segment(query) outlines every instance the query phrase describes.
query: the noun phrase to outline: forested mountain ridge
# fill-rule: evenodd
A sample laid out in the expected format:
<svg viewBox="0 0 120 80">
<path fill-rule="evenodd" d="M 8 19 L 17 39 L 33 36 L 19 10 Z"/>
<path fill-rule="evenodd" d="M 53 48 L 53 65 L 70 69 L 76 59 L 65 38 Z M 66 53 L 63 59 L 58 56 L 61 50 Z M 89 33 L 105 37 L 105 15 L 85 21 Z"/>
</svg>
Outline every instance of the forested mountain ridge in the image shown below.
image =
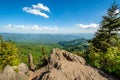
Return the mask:
<svg viewBox="0 0 120 80">
<path fill-rule="evenodd" d="M 0 33 L 1 36 L 3 36 L 3 39 L 6 40 L 11 40 L 17 42 L 34 42 L 49 43 L 57 43 L 61 41 L 69 41 L 80 38 L 91 39 L 93 38 L 94 34 L 90 33 L 86 34 L 88 33 L 74 34 L 24 34 L 10 33 Z"/>
<path fill-rule="evenodd" d="M 77 39 L 69 41 L 62 41 L 57 44 L 59 44 L 64 47 L 68 47 L 80 45 L 89 43 L 88 42 L 87 39 L 81 38 L 79 39 Z"/>
<path fill-rule="evenodd" d="M 69 41 L 63 41 L 58 43 L 61 47 L 62 45 L 62 48 L 66 50 L 77 54 L 81 56 L 82 56 L 87 49 L 89 45 L 88 41 L 90 41 L 88 39 L 80 38 L 81 39 L 77 39 Z"/>
</svg>

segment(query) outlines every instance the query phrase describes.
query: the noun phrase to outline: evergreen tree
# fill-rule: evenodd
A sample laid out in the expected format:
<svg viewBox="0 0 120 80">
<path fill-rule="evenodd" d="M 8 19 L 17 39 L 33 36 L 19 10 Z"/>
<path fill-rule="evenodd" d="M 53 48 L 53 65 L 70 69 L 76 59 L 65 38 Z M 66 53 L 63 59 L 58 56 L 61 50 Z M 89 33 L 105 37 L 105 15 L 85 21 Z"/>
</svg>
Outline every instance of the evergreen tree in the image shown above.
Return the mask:
<svg viewBox="0 0 120 80">
<path fill-rule="evenodd" d="M 95 37 L 91 40 L 88 50 L 87 55 L 86 57 L 89 63 L 94 66 L 103 70 L 104 70 L 110 74 L 116 75 L 116 76 L 120 78 L 120 38 L 119 34 L 120 30 L 120 11 L 118 5 L 119 4 L 113 3 L 109 9 L 107 11 L 107 15 L 103 16 L 103 20 L 101 21 L 99 30 L 96 32 Z"/>
<path fill-rule="evenodd" d="M 92 41 L 94 47 L 95 45 L 95 49 L 98 51 L 107 51 L 107 47 L 108 48 L 111 46 L 118 46 L 117 41 L 118 43 L 119 37 L 118 38 L 118 33 L 120 30 L 120 11 L 118 5 L 119 4 L 113 3 L 109 9 L 107 11 L 107 15 L 103 16 L 103 19 L 100 25 L 100 27 L 98 31 L 97 31 L 94 39 Z"/>
</svg>

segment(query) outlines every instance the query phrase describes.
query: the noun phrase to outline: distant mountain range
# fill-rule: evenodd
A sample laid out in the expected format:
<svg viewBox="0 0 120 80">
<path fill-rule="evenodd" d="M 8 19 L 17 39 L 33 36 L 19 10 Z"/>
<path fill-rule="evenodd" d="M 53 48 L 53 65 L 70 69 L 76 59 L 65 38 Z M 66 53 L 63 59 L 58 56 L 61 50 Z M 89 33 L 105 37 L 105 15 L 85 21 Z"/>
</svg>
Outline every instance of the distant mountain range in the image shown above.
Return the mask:
<svg viewBox="0 0 120 80">
<path fill-rule="evenodd" d="M 81 38 L 88 39 L 92 39 L 94 36 L 95 35 L 90 33 L 90 34 L 83 33 L 79 34 L 24 34 L 10 33 L 0 33 L 1 36 L 3 36 L 3 39 L 6 40 L 11 40 L 17 42 L 34 42 L 49 43 L 57 43 L 61 41 L 69 41 Z"/>
<path fill-rule="evenodd" d="M 81 45 L 86 44 L 88 44 L 88 41 L 86 39 L 82 38 L 78 39 L 77 39 L 70 41 L 64 41 L 57 43 L 60 45 L 65 47 L 69 47 L 79 45 L 83 44 Z"/>
<path fill-rule="evenodd" d="M 77 39 L 69 41 L 64 41 L 57 43 L 61 46 L 66 50 L 71 51 L 79 51 L 87 49 L 87 48 L 89 44 L 88 45 L 88 40 L 83 38 L 79 38 L 81 39 Z"/>
</svg>

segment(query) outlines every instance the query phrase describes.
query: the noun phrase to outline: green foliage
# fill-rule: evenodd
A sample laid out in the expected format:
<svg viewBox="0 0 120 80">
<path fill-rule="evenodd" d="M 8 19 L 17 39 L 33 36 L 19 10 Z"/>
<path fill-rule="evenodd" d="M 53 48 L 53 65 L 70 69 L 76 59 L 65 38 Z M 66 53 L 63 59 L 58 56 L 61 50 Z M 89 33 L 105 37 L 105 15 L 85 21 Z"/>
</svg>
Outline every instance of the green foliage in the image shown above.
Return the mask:
<svg viewBox="0 0 120 80">
<path fill-rule="evenodd" d="M 120 74 L 118 74 L 118 72 L 120 73 L 120 49 L 116 48 L 118 47 L 112 47 L 114 48 L 109 48 L 106 54 L 105 53 L 106 63 L 105 68 L 106 66 L 105 70 L 109 71 L 111 73 L 112 72 L 116 72 L 117 75 L 119 75 L 120 78 Z"/>
<path fill-rule="evenodd" d="M 103 16 L 103 19 L 100 25 L 100 29 L 97 31 L 95 36 L 97 36 L 92 40 L 93 46 L 94 46 L 98 49 L 105 52 L 107 51 L 107 47 L 108 48 L 111 46 L 118 46 L 119 44 L 118 43 L 119 37 L 118 36 L 118 32 L 120 28 L 120 16 L 119 18 L 120 14 L 120 11 L 119 13 L 115 11 L 119 10 L 118 5 L 114 3 L 113 3 L 111 7 L 108 9 L 107 14 L 108 15 Z"/>
<path fill-rule="evenodd" d="M 108 12 L 106 16 L 103 16 L 103 19 L 100 25 L 100 29 L 97 32 L 95 36 L 96 37 L 92 39 L 90 43 L 90 45 L 86 54 L 87 54 L 86 58 L 90 64 L 109 73 L 110 74 L 117 75 L 117 77 L 120 77 L 120 38 L 118 32 L 120 29 L 120 11 L 119 13 L 115 13 L 117 12 L 115 11 L 119 9 L 117 4 L 113 3 L 115 4 L 112 4 L 111 8 L 108 9 Z"/>
<path fill-rule="evenodd" d="M 15 66 L 13 65 L 18 65 L 20 61 L 18 55 L 18 50 L 14 43 L 13 43 L 9 41 L 3 41 L 1 38 L 0 43 L 0 69 L 1 71 L 4 67 L 5 66 L 9 64 L 10 65 Z"/>
<path fill-rule="evenodd" d="M 120 49 L 117 47 L 110 47 L 112 48 L 108 48 L 106 53 L 100 52 L 93 52 L 91 49 L 88 55 L 89 58 L 88 58 L 90 62 L 89 63 L 94 66 L 98 68 L 102 69 L 110 73 L 114 73 L 112 74 L 117 75 L 120 77 Z"/>
<path fill-rule="evenodd" d="M 58 47 L 56 48 L 60 48 L 60 46 L 56 44 L 45 44 L 38 42 L 16 42 L 16 44 L 19 50 L 20 55 L 20 59 L 23 60 L 21 61 L 27 64 L 28 62 L 28 54 L 31 53 L 33 57 L 33 63 L 36 65 L 40 64 L 38 65 L 42 66 L 42 65 L 46 59 L 47 59 L 49 54 L 52 49 Z"/>
<path fill-rule="evenodd" d="M 47 65 L 48 63 L 48 54 L 46 54 L 46 47 L 42 46 L 41 47 L 41 55 L 39 56 L 39 60 L 36 66 L 36 69 L 40 69 L 39 68 Z"/>
</svg>

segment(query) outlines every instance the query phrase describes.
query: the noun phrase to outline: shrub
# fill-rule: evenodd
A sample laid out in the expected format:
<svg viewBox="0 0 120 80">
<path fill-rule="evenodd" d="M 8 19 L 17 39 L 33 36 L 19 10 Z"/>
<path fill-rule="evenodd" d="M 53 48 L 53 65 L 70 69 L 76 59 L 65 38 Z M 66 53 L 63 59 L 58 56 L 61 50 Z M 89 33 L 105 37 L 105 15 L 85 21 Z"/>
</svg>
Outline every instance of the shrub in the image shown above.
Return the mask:
<svg viewBox="0 0 120 80">
<path fill-rule="evenodd" d="M 0 72 L 4 67 L 4 66 L 8 65 L 8 64 L 12 66 L 17 65 L 18 65 L 20 61 L 18 57 L 18 50 L 13 42 L 9 41 L 6 41 L 0 40 Z"/>
<path fill-rule="evenodd" d="M 120 49 L 117 47 L 112 47 L 108 48 L 106 53 L 100 52 L 96 52 L 92 50 L 90 51 L 87 57 L 88 57 L 88 62 L 92 65 L 109 73 L 109 74 L 118 75 L 116 76 L 120 77 Z"/>
</svg>

